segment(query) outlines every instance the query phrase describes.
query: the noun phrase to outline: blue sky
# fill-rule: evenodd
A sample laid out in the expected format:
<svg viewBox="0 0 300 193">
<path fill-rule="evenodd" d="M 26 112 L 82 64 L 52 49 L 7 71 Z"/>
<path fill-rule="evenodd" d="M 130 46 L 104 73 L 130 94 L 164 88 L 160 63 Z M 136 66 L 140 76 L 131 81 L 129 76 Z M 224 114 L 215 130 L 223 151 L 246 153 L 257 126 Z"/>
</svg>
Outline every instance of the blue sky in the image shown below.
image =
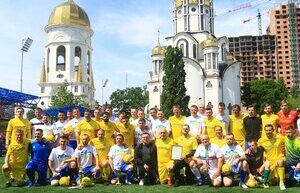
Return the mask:
<svg viewBox="0 0 300 193">
<path fill-rule="evenodd" d="M 149 72 L 151 69 L 151 51 L 157 42 L 157 30 L 160 29 L 160 34 L 161 44 L 164 44 L 164 37 L 169 36 L 173 34 L 172 23 L 172 0 L 75 0 L 88 14 L 94 33 L 92 40 L 93 54 L 92 58 L 96 90 L 96 100 L 102 102 L 101 83 L 103 79 L 109 79 L 108 83 L 104 90 L 104 101 L 107 101 L 111 93 L 117 89 L 124 89 L 126 86 L 126 72 L 128 76 L 127 83 L 127 87 L 146 85 L 149 80 Z M 23 92 L 33 94 L 37 94 L 41 68 L 44 56 L 44 46 L 47 38 L 44 28 L 47 24 L 49 15 L 55 6 L 66 0 L 0 0 L 0 24 L 1 28 L 0 33 L 0 71 L 1 75 L 0 82 L 0 87 L 16 90 L 20 90 L 20 85 L 21 43 L 23 38 L 31 37 L 34 41 L 29 52 L 24 54 Z M 284 1 L 280 0 L 215 0 L 214 5 L 217 16 L 215 19 L 215 36 L 222 36 L 257 35 L 258 33 L 256 18 L 243 25 L 243 20 L 256 17 L 258 8 L 262 11 L 263 34 L 268 24 L 268 14 L 266 11 Z M 250 3 L 251 7 L 230 13 L 226 13 L 227 11 L 246 4 Z"/>
</svg>

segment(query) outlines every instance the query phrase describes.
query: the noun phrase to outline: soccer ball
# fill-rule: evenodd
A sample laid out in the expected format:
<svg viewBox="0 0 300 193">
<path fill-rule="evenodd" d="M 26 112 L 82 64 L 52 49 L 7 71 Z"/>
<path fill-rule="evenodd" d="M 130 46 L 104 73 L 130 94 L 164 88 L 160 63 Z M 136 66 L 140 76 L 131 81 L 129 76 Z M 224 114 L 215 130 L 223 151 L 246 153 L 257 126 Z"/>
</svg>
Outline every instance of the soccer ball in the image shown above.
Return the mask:
<svg viewBox="0 0 300 193">
<path fill-rule="evenodd" d="M 62 131 L 67 135 L 71 135 L 73 133 L 73 129 L 72 126 L 70 126 L 66 128 Z"/>
<path fill-rule="evenodd" d="M 228 175 L 232 172 L 232 168 L 230 164 L 225 164 L 223 165 L 221 171 L 222 169 L 222 174 L 224 175 Z"/>
<path fill-rule="evenodd" d="M 69 177 L 61 177 L 59 181 L 59 185 L 62 186 L 68 186 L 70 182 L 70 181 Z"/>
<path fill-rule="evenodd" d="M 52 186 L 58 186 L 59 184 L 59 180 L 55 179 L 53 181 L 52 179 L 50 183 L 51 185 Z"/>
<path fill-rule="evenodd" d="M 49 135 L 45 135 L 47 136 L 45 137 L 47 141 L 53 142 L 55 139 L 54 135 L 50 134 L 47 134 Z"/>
<path fill-rule="evenodd" d="M 123 162 L 128 163 L 132 162 L 133 158 L 134 159 L 132 155 L 130 154 L 124 154 L 122 157 Z"/>
<path fill-rule="evenodd" d="M 255 188 L 258 187 L 258 183 L 255 178 L 251 177 L 247 180 L 246 185 L 251 188 Z"/>
<path fill-rule="evenodd" d="M 81 182 L 82 186 L 86 187 L 90 186 L 94 185 L 93 184 L 92 180 L 88 177 L 83 177 Z"/>
<path fill-rule="evenodd" d="M 200 171 L 201 175 L 206 176 L 208 173 L 208 169 L 206 165 L 202 165 L 200 168 Z"/>
</svg>

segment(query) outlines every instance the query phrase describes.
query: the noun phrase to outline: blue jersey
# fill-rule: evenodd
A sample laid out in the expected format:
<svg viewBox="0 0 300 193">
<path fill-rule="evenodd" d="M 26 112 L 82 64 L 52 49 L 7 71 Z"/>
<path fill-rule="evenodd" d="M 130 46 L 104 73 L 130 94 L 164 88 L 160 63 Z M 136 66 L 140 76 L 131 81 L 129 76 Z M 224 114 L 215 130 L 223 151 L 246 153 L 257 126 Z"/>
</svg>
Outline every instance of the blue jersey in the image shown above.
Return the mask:
<svg viewBox="0 0 300 193">
<path fill-rule="evenodd" d="M 39 163 L 46 164 L 48 163 L 48 158 L 51 151 L 51 149 L 49 143 L 43 139 L 43 140 L 39 142 L 35 140 L 31 143 L 31 161 L 35 163 Z"/>
</svg>

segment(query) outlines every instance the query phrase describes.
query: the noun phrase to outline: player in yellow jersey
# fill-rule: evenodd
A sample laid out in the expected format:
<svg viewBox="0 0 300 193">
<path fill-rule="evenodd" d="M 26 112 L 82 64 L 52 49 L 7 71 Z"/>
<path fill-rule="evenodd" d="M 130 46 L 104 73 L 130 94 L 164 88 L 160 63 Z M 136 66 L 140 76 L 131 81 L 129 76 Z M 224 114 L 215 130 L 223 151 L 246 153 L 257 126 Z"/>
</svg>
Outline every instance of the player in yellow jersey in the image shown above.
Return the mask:
<svg viewBox="0 0 300 193">
<path fill-rule="evenodd" d="M 266 125 L 264 129 L 266 134 L 266 137 L 260 138 L 258 141 L 258 145 L 263 147 L 265 151 L 265 164 L 264 162 L 266 173 L 270 174 L 270 179 L 275 181 L 279 179 L 279 184 L 280 190 L 286 190 L 284 182 L 285 178 L 285 159 L 284 154 L 282 150 L 282 147 L 284 143 L 284 137 L 274 134 L 274 130 L 273 125 L 269 124 L 267 125 Z M 265 175 L 265 171 L 264 173 L 264 183 L 268 183 L 268 175 Z M 269 168 L 269 172 L 268 172 L 268 168 Z"/>
<path fill-rule="evenodd" d="M 89 109 L 86 109 L 84 113 L 84 119 L 79 122 L 78 123 L 76 127 L 76 135 L 77 145 L 81 144 L 80 143 L 80 140 L 84 134 L 88 135 L 91 139 L 96 137 L 96 134 L 97 132 L 100 128 L 97 122 L 91 119 L 91 113 Z"/>
<path fill-rule="evenodd" d="M 106 140 L 105 137 L 105 131 L 101 129 L 97 131 L 97 137 L 95 138 L 90 141 L 90 144 L 96 148 L 98 154 L 99 160 L 99 167 L 100 169 L 101 167 L 104 180 L 106 181 L 109 179 L 110 169 L 109 161 L 108 157 L 108 153 L 112 145 L 114 145 L 113 141 L 111 140 Z"/>
<path fill-rule="evenodd" d="M 172 184 L 172 179 L 171 172 L 173 168 L 174 162 L 171 158 L 171 155 L 172 147 L 174 144 L 173 139 L 169 138 L 168 135 L 166 128 L 163 128 L 159 129 L 159 134 L 160 138 L 156 140 L 157 153 L 158 165 L 158 170 L 160 183 L 163 184 L 168 183 L 169 186 L 173 185 Z"/>
<path fill-rule="evenodd" d="M 120 121 L 121 123 L 117 125 L 117 127 L 119 131 L 119 133 L 123 135 L 124 137 L 124 142 L 128 147 L 131 151 L 132 152 L 134 152 L 134 147 L 135 131 L 135 126 L 130 124 L 127 116 L 124 116 Z"/>
<path fill-rule="evenodd" d="M 270 104 L 265 104 L 264 109 L 265 115 L 264 113 L 261 117 L 262 121 L 262 128 L 266 127 L 264 126 L 268 124 L 269 124 L 273 125 L 274 129 L 275 132 L 278 133 L 278 129 L 279 121 L 278 115 L 274 114 L 273 112 L 272 105 Z M 263 129 L 262 131 L 262 137 L 265 137 L 266 135 Z"/>
<path fill-rule="evenodd" d="M 198 144 L 196 138 L 189 134 L 190 129 L 189 125 L 185 124 L 182 129 L 182 135 L 176 139 L 174 140 L 175 144 L 182 147 L 182 156 L 180 160 L 175 160 L 174 163 L 174 169 L 173 167 L 175 182 L 174 186 L 176 187 L 180 185 L 180 169 L 185 168 L 186 179 L 186 183 L 188 184 L 192 184 L 194 180 L 194 176 L 190 168 L 189 164 L 198 146 Z"/>
<path fill-rule="evenodd" d="M 109 120 L 110 114 L 106 112 L 104 112 L 102 119 L 102 121 L 100 121 L 99 125 L 101 129 L 105 131 L 105 140 L 108 141 L 112 141 L 113 143 L 114 139 L 114 136 L 115 132 L 119 132 L 119 131 L 115 123 Z"/>
<path fill-rule="evenodd" d="M 224 129 L 222 125 L 223 125 L 220 120 L 212 116 L 213 112 L 211 108 L 206 108 L 205 110 L 206 114 L 206 118 L 204 120 L 204 129 L 202 134 L 206 134 L 210 137 L 208 138 L 213 138 L 215 137 L 215 133 L 214 130 L 215 126 L 220 125 L 218 126 L 222 126 L 223 130 Z"/>
<path fill-rule="evenodd" d="M 226 142 L 225 135 L 223 134 L 223 130 L 221 126 L 217 125 L 214 129 L 215 133 L 216 136 L 210 140 L 212 144 L 213 143 L 216 144 L 220 149 L 224 144 L 225 146 Z"/>
<path fill-rule="evenodd" d="M 24 113 L 24 109 L 20 107 L 19 106 L 16 110 L 16 117 L 10 120 L 8 123 L 6 137 L 6 149 L 8 148 L 9 144 L 16 140 L 16 131 L 18 130 L 22 130 L 23 132 L 23 137 L 26 138 L 31 139 L 31 124 L 28 120 L 23 118 Z"/>
<path fill-rule="evenodd" d="M 101 111 L 100 107 L 98 110 L 98 108 L 94 110 L 94 118 L 91 118 L 98 123 L 99 126 L 102 121 L 102 119 L 100 115 Z"/>
<path fill-rule="evenodd" d="M 229 128 L 230 132 L 232 132 L 235 137 L 235 141 L 243 148 L 245 147 L 245 137 L 246 133 L 244 127 L 243 121 L 244 117 L 241 113 L 241 109 L 239 105 L 236 104 L 232 106 L 232 115 L 230 115 L 230 119 Z"/>
<path fill-rule="evenodd" d="M 12 177 L 16 180 L 17 186 L 21 186 L 24 185 L 25 168 L 29 158 L 29 152 L 30 140 L 26 138 L 24 138 L 24 131 L 22 130 L 17 130 L 14 132 L 15 136 L 15 141 L 12 141 L 12 142 L 8 147 L 6 155 L 2 169 L 3 174 L 6 180 L 6 187 L 12 186 L 11 185 L 10 178 Z"/>
<path fill-rule="evenodd" d="M 172 137 L 174 140 L 181 136 L 182 134 L 182 130 L 184 123 L 185 125 L 186 117 L 182 115 L 181 114 L 181 110 L 180 105 L 173 105 L 173 116 L 169 117 L 169 121 L 171 129 Z"/>
</svg>

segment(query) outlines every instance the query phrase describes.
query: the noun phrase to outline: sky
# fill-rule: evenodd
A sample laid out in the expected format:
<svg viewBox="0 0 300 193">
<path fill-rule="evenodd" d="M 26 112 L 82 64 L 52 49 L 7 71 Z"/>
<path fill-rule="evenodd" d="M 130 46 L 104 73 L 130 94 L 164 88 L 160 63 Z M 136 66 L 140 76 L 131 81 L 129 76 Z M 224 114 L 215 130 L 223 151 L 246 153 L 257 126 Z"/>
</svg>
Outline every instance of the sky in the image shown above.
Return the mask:
<svg viewBox="0 0 300 193">
<path fill-rule="evenodd" d="M 85 10 L 89 17 L 94 34 L 92 38 L 92 44 L 93 50 L 92 61 L 96 91 L 96 100 L 100 101 L 109 101 L 110 94 L 117 89 L 125 89 L 126 87 L 141 87 L 147 84 L 150 79 L 149 72 L 152 68 L 151 59 L 151 50 L 157 45 L 158 29 L 160 32 L 160 39 L 162 46 L 165 42 L 164 38 L 173 34 L 172 21 L 172 0 L 74 0 L 77 4 Z M 47 25 L 49 16 L 54 8 L 67 0 L 0 0 L 0 87 L 7 88 L 13 90 L 20 91 L 21 63 L 21 55 L 22 39 L 29 37 L 33 39 L 33 43 L 27 53 L 24 53 L 23 62 L 23 92 L 35 95 L 37 95 L 39 89 L 38 84 L 44 57 L 44 49 L 47 38 L 44 28 Z M 228 37 L 246 35 L 258 35 L 257 18 L 256 18 L 258 8 L 262 15 L 262 28 L 264 34 L 268 24 L 269 17 L 268 12 L 269 9 L 276 6 L 285 1 L 281 0 L 214 0 L 215 18 L 215 34 L 217 37 L 224 36 Z M 230 12 L 227 11 L 246 6 L 246 8 L 237 11 Z M 108 84 L 102 89 L 102 81 L 108 79 Z M 242 23 L 245 19 L 250 19 L 250 22 Z"/>
</svg>

